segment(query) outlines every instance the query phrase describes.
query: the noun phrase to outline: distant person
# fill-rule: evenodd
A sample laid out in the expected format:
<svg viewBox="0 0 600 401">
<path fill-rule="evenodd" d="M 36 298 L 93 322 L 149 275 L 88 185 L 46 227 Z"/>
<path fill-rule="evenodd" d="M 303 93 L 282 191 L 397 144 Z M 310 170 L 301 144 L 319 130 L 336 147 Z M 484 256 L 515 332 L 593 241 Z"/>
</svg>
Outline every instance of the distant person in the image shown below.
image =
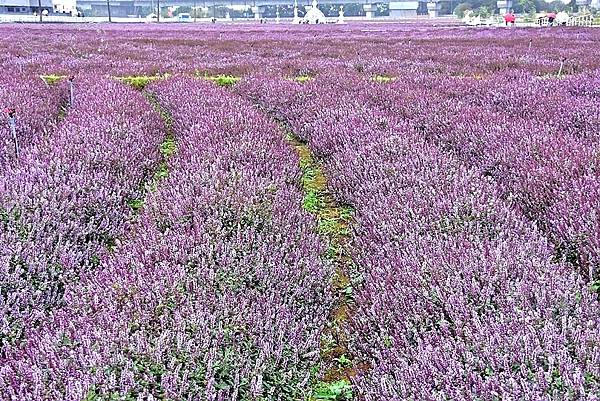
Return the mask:
<svg viewBox="0 0 600 401">
<path fill-rule="evenodd" d="M 556 18 L 556 13 L 552 12 L 547 14 L 548 22 L 548 26 L 552 26 L 553 25 Z"/>
<path fill-rule="evenodd" d="M 514 26 L 516 21 L 516 18 L 512 10 L 509 12 L 504 16 L 505 26 L 509 26 L 509 24 L 512 26 Z"/>
</svg>

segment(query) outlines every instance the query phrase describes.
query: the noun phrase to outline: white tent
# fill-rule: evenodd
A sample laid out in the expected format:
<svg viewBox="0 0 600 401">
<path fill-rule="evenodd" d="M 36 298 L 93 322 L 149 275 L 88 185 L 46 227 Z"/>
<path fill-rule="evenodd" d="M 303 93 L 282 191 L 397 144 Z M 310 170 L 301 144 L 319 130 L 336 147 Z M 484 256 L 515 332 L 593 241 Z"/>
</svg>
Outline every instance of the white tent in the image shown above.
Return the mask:
<svg viewBox="0 0 600 401">
<path fill-rule="evenodd" d="M 322 11 L 318 9 L 317 2 L 317 0 L 313 0 L 312 2 L 312 6 L 308 11 L 304 17 L 303 19 L 303 23 L 314 24 L 326 23 L 326 18 Z"/>
</svg>

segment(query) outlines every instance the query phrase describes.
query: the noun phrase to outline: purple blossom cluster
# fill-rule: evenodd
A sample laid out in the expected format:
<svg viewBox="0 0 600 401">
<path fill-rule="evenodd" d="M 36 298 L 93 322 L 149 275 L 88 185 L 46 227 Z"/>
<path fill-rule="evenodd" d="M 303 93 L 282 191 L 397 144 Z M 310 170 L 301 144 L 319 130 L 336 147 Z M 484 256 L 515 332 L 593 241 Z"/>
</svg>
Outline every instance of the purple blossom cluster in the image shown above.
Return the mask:
<svg viewBox="0 0 600 401">
<path fill-rule="evenodd" d="M 92 24 L 85 25 L 49 24 L 22 28 L 9 24 L 0 25 L 0 64 L 5 71 L 36 74 L 69 74 L 93 71 L 101 74 L 128 75 L 167 73 L 199 73 L 244 75 L 257 72 L 266 73 L 274 72 L 286 76 L 328 74 L 340 69 L 343 77 L 350 71 L 395 76 L 408 72 L 442 76 L 489 76 L 501 71 L 523 72 L 539 76 L 557 74 L 562 59 L 566 60 L 562 73 L 571 74 L 600 69 L 600 60 L 597 56 L 600 33 L 597 29 L 571 27 L 567 29 L 477 29 L 461 27 L 435 27 L 421 21 L 416 23 L 398 23 L 372 24 L 355 22 L 346 25 L 296 26 L 289 24 L 274 25 L 236 24 Z"/>
<path fill-rule="evenodd" d="M 500 196 L 533 222 L 552 242 L 555 248 L 554 257 L 567 261 L 591 282 L 599 279 L 600 256 L 599 237 L 600 231 L 598 187 L 600 140 L 600 112 L 597 105 L 598 98 L 598 77 L 581 75 L 561 80 L 553 78 L 543 79 L 508 73 L 498 73 L 494 79 L 482 81 L 477 79 L 452 77 L 437 78 L 422 74 L 401 76 L 391 84 L 365 86 L 359 82 L 348 82 L 348 89 L 363 103 L 367 102 L 375 110 L 371 117 L 377 120 L 378 114 L 392 113 L 405 119 L 429 141 L 496 182 L 500 191 Z M 338 148 L 340 139 L 319 131 L 311 134 L 316 151 L 326 155 Z M 284 88 L 262 89 L 284 101 L 290 91 Z M 317 104 L 311 112 L 308 105 L 307 113 L 318 112 L 321 106 Z M 281 85 L 300 88 L 298 84 L 289 82 Z M 340 113 L 333 108 L 326 113 Z"/>
<path fill-rule="evenodd" d="M 413 101 L 403 110 L 404 114 L 418 115 L 416 126 L 424 136 L 471 167 L 494 179 L 501 191 L 501 195 L 535 223 L 555 244 L 557 258 L 566 260 L 591 281 L 600 279 L 600 222 L 598 218 L 600 179 L 600 110 L 597 105 L 598 78 L 581 76 L 562 80 L 542 80 L 529 77 L 498 74 L 498 79 L 481 82 L 454 83 L 450 80 L 439 81 L 434 90 L 437 96 L 412 96 Z M 407 90 L 416 93 L 426 90 L 426 86 L 418 84 L 409 88 L 405 83 L 393 84 L 384 89 L 382 97 L 401 103 L 404 97 L 395 94 Z"/>
<path fill-rule="evenodd" d="M 169 114 L 178 151 L 168 160 L 168 174 L 147 197 L 138 221 L 123 240 L 93 273 L 84 276 L 79 284 L 67 287 L 64 304 L 34 335 L 25 348 L 3 361 L 0 377 L 2 399 L 114 399 L 196 399 L 200 400 L 261 399 L 295 400 L 306 398 L 317 368 L 320 336 L 333 300 L 329 288 L 332 270 L 319 259 L 325 248 L 315 232 L 315 220 L 300 208 L 302 196 L 297 186 L 300 176 L 298 156 L 285 142 L 277 126 L 241 97 L 228 93 L 210 83 L 188 78 L 176 78 L 153 84 L 149 90 Z"/>
<path fill-rule="evenodd" d="M 324 376 L 320 366 L 351 363 L 354 398 L 361 401 L 432 400 L 600 400 L 600 107 L 600 66 L 598 29 L 472 29 L 412 24 L 351 24 L 338 26 L 150 24 L 146 26 L 78 25 L 0 26 L 0 65 L 7 77 L 0 82 L 0 108 L 17 108 L 16 129 L 22 147 L 16 162 L 7 115 L 0 122 L 0 400 L 184 399 L 197 400 L 306 400 Z M 348 322 L 341 324 L 350 353 L 322 364 L 336 302 L 331 286 L 335 268 L 322 256 L 330 251 L 317 233 L 317 222 L 302 207 L 300 160 L 274 119 L 307 144 L 324 169 L 328 187 L 338 205 L 355 209 L 349 246 L 351 258 Z M 151 83 L 144 95 L 108 77 L 167 74 L 180 76 Z M 46 86 L 40 74 L 77 75 L 74 106 L 66 108 L 66 81 Z M 246 76 L 231 92 L 196 78 L 216 74 Z"/>
<path fill-rule="evenodd" d="M 88 274 L 96 274 L 101 259 L 123 234 L 133 212 L 128 202 L 142 196 L 144 181 L 150 178 L 160 156 L 158 150 L 165 133 L 161 118 L 140 94 L 113 80 L 83 79 L 76 85 L 76 103 L 54 131 L 35 133 L 30 145 L 24 148 L 17 163 L 6 165 L 0 176 L 0 349 L 2 358 L 9 358 L 23 346 L 56 307 L 64 305 L 63 295 L 67 286 Z"/>
<path fill-rule="evenodd" d="M 501 131 L 505 125 L 475 114 L 448 121 L 452 115 L 432 106 L 446 103 L 444 86 L 461 94 L 453 99 L 455 103 L 468 102 L 464 92 L 447 83 L 409 78 L 387 87 L 353 77 L 342 83 L 331 78 L 316 80 L 303 85 L 282 81 L 267 81 L 255 78 L 239 84 L 238 90 L 284 121 L 323 159 L 332 189 L 340 202 L 349 203 L 357 210 L 353 238 L 356 296 L 348 330 L 355 358 L 370 366 L 353 380 L 360 400 L 443 399 L 597 399 L 600 388 L 600 319 L 597 299 L 572 265 L 555 259 L 554 250 L 541 229 L 536 227 L 506 195 L 505 185 L 470 163 L 445 142 L 431 139 L 432 133 L 470 135 L 470 124 L 490 128 L 477 130 L 463 148 L 485 146 L 497 156 L 516 151 L 509 140 L 516 123 L 500 137 L 486 138 L 482 133 Z M 575 199 L 570 204 L 573 219 L 579 207 L 591 214 L 598 206 Z M 530 138 L 539 132 L 532 122 L 518 134 Z M 494 102 L 488 98 L 504 94 L 484 89 L 485 104 L 493 108 Z M 423 123 L 446 124 L 442 130 L 424 129 Z M 576 153 L 565 152 L 562 157 L 577 162 Z M 580 188 L 591 183 L 580 180 Z"/>
<path fill-rule="evenodd" d="M 65 92 L 62 86 L 49 87 L 39 78 L 32 79 L 27 76 L 16 75 L 8 79 L 1 79 L 0 84 L 0 171 L 8 163 L 15 163 L 15 145 L 10 123 L 10 117 L 14 115 L 14 125 L 17 141 L 17 148 L 21 151 L 49 134 L 54 129 L 62 104 L 65 99 Z"/>
</svg>

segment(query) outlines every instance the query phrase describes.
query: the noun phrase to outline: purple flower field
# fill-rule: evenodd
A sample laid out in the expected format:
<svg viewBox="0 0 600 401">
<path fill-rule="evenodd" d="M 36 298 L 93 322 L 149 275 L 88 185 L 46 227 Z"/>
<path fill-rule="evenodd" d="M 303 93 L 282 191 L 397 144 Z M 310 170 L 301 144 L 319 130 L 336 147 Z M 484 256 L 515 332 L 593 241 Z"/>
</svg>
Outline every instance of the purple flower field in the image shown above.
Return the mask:
<svg viewBox="0 0 600 401">
<path fill-rule="evenodd" d="M 245 24 L 163 25 L 0 26 L 0 64 L 4 70 L 0 93 L 0 400 L 241 400 L 247 401 L 546 400 L 600 400 L 600 30 L 592 28 L 520 29 L 473 29 L 411 24 L 372 24 L 315 27 Z M 9 117 L 14 108 L 17 155 Z M 66 76 L 74 76 L 72 105 Z"/>
</svg>

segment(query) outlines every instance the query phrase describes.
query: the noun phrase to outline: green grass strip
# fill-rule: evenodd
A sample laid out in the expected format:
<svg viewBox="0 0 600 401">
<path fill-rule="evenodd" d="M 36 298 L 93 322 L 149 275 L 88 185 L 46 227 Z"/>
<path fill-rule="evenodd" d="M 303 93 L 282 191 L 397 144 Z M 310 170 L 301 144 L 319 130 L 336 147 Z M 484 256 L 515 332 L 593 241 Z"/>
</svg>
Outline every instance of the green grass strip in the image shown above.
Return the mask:
<svg viewBox="0 0 600 401">
<path fill-rule="evenodd" d="M 129 85 L 138 90 L 144 90 L 151 82 L 159 80 L 168 78 L 171 74 L 166 74 L 162 75 L 150 75 L 128 76 L 124 76 L 118 77 L 119 76 L 112 77 L 118 80 Z"/>
<path fill-rule="evenodd" d="M 314 401 L 321 400 L 344 401 L 353 399 L 352 387 L 349 380 L 357 371 L 353 361 L 348 355 L 347 342 L 342 325 L 348 320 L 350 306 L 354 301 L 350 271 L 354 268 L 348 254 L 347 245 L 350 235 L 350 225 L 354 212 L 352 208 L 338 204 L 328 190 L 326 177 L 321 163 L 313 156 L 309 147 L 291 134 L 286 134 L 286 140 L 297 152 L 302 173 L 300 182 L 303 194 L 302 207 L 317 218 L 317 231 L 321 237 L 327 239 L 328 247 L 323 257 L 331 263 L 335 269 L 332 286 L 337 297 L 335 306 L 331 313 L 328 325 L 323 334 L 320 348 L 321 362 L 323 377 L 318 381 L 314 375 L 313 387 L 309 400 Z"/>
<path fill-rule="evenodd" d="M 230 87 L 237 83 L 242 78 L 240 77 L 229 75 L 208 75 L 206 74 L 201 76 L 202 78 L 213 82 L 219 86 L 224 87 Z"/>
<path fill-rule="evenodd" d="M 398 78 L 382 75 L 375 75 L 370 77 L 371 81 L 373 81 L 379 83 L 387 83 L 395 81 Z"/>
</svg>

